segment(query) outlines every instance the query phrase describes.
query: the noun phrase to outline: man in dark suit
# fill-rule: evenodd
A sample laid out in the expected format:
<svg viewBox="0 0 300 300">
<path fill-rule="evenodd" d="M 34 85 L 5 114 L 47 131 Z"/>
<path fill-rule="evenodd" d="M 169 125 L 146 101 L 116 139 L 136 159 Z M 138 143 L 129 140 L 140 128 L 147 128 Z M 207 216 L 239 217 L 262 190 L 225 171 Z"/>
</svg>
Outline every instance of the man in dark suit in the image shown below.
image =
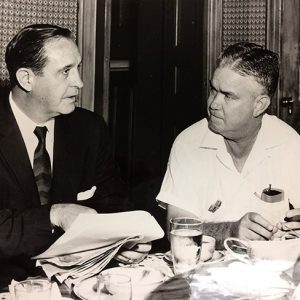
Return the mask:
<svg viewBox="0 0 300 300">
<path fill-rule="evenodd" d="M 36 273 L 35 262 L 29 258 L 39 254 L 51 245 L 63 231 L 67 230 L 80 213 L 101 213 L 122 211 L 130 209 L 126 200 L 126 188 L 120 177 L 119 171 L 110 152 L 107 128 L 103 119 L 95 113 L 74 106 L 79 90 L 83 85 L 78 70 L 81 60 L 81 56 L 69 30 L 51 25 L 33 25 L 24 28 L 14 37 L 7 47 L 5 58 L 11 81 L 11 90 L 8 98 L 0 100 L 0 286 L 6 286 L 12 278 L 20 280 Z M 118 254 L 117 258 L 124 263 L 142 259 L 150 249 L 150 244 L 139 244 L 130 250 L 125 249 Z M 36 127 L 44 129 L 44 139 L 35 133 Z"/>
</svg>

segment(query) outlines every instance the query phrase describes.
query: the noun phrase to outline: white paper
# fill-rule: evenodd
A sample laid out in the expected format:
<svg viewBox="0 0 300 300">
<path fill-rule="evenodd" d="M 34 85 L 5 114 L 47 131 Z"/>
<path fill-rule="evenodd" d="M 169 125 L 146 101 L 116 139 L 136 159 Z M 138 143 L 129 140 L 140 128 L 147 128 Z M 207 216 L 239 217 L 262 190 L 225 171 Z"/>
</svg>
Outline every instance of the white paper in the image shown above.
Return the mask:
<svg viewBox="0 0 300 300">
<path fill-rule="evenodd" d="M 107 214 L 80 214 L 68 230 L 51 246 L 44 252 L 33 258 L 36 259 L 47 258 L 84 251 L 94 249 L 105 247 L 113 244 L 128 237 L 132 238 L 137 237 L 137 241 L 140 243 L 145 243 L 164 237 L 164 232 L 155 219 L 155 218 L 145 211 L 131 211 L 127 212 Z"/>
<path fill-rule="evenodd" d="M 33 258 L 38 259 L 37 264 L 42 267 L 48 278 L 55 276 L 59 282 L 63 282 L 68 286 L 75 284 L 84 279 L 99 273 L 110 261 L 124 244 L 128 247 L 135 245 L 137 243 L 145 243 L 164 237 L 164 232 L 156 221 L 148 212 L 142 211 L 132 211 L 128 212 L 109 214 L 82 214 L 78 216 L 67 232 L 60 237 L 57 241 L 44 252 Z"/>
</svg>

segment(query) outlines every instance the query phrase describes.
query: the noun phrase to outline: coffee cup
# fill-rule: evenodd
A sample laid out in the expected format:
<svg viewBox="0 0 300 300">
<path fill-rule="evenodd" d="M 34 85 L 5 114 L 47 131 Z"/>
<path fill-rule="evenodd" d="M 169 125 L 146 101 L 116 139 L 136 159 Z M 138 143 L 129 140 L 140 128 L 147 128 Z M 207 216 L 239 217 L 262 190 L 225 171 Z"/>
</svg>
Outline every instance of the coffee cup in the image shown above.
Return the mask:
<svg viewBox="0 0 300 300">
<path fill-rule="evenodd" d="M 202 241 L 202 247 L 201 251 L 200 260 L 203 262 L 210 260 L 213 256 L 215 250 L 215 246 L 216 242 L 215 238 L 210 236 L 204 235 L 203 234 Z"/>
</svg>

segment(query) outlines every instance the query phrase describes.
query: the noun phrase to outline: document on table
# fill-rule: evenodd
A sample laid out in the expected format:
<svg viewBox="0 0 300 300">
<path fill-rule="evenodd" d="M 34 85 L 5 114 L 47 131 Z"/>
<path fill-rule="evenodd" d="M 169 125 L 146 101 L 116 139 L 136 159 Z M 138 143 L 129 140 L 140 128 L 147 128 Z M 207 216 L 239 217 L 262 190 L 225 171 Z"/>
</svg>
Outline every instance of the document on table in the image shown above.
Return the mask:
<svg viewBox="0 0 300 300">
<path fill-rule="evenodd" d="M 44 252 L 32 258 L 38 260 L 38 265 L 41 265 L 49 278 L 55 275 L 60 282 L 65 281 L 68 285 L 99 273 L 115 255 L 120 248 L 125 244 L 132 246 L 138 243 L 145 243 L 164 237 L 164 232 L 155 219 L 155 218 L 145 211 L 130 211 L 126 212 L 107 214 L 80 214 L 68 230 L 53 244 Z"/>
</svg>

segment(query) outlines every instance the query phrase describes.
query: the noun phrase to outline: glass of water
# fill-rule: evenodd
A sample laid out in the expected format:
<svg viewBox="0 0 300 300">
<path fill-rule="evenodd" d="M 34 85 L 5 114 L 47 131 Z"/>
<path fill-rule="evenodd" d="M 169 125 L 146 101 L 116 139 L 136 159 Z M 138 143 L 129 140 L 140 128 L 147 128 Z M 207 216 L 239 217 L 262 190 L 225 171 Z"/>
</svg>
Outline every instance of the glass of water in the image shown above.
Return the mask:
<svg viewBox="0 0 300 300">
<path fill-rule="evenodd" d="M 32 280 L 25 280 L 18 283 L 14 286 L 15 300 L 50 300 L 51 298 L 51 290 L 52 286 L 51 282 L 45 279 L 34 279 Z"/>
<path fill-rule="evenodd" d="M 179 217 L 175 218 L 170 218 L 170 238 L 171 248 L 173 263 L 174 273 L 179 274 L 184 272 L 189 271 L 195 268 L 199 265 L 201 252 L 203 231 L 202 230 L 203 226 L 203 222 L 196 218 L 184 217 Z"/>
</svg>

